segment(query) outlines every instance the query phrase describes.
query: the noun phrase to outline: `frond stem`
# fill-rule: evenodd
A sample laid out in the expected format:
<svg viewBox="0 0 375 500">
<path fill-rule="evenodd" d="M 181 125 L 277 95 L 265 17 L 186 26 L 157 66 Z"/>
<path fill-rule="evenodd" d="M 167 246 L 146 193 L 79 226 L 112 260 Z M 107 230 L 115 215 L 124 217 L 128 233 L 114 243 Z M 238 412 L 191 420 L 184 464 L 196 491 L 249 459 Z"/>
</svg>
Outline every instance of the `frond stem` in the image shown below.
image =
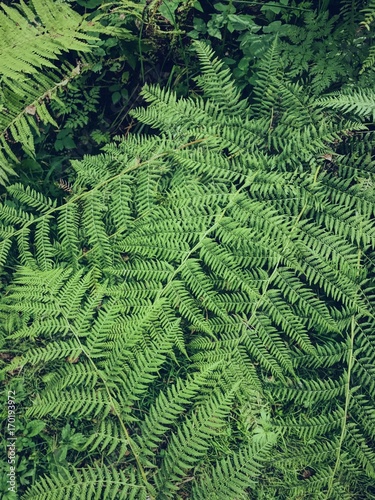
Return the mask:
<svg viewBox="0 0 375 500">
<path fill-rule="evenodd" d="M 351 320 L 351 329 L 349 341 L 348 354 L 348 359 L 347 378 L 345 386 L 345 399 L 344 412 L 342 417 L 342 421 L 341 432 L 337 450 L 336 461 L 331 475 L 328 483 L 328 487 L 326 496 L 326 500 L 329 500 L 332 490 L 335 477 L 339 469 L 341 460 L 341 452 L 344 440 L 346 435 L 347 425 L 347 421 L 349 409 L 351 398 L 351 374 L 354 363 L 354 344 L 356 320 L 354 315 Z"/>
<path fill-rule="evenodd" d="M 339 469 L 341 460 L 341 452 L 347 429 L 347 421 L 351 399 L 351 375 L 355 360 L 354 351 L 354 346 L 356 322 L 354 314 L 351 319 L 350 338 L 349 337 L 348 355 L 347 378 L 345 386 L 345 400 L 344 411 L 342 419 L 342 423 L 335 464 L 328 483 L 327 493 L 325 498 L 329 500 L 332 490 L 335 477 Z M 361 251 L 358 249 L 357 271 L 360 267 Z"/>
<path fill-rule="evenodd" d="M 81 349 L 83 353 L 87 358 L 93 367 L 98 376 L 102 381 L 104 386 L 110 403 L 114 413 L 117 418 L 134 457 L 139 471 L 141 475 L 143 481 L 148 492 L 148 497 L 150 500 L 154 500 L 150 490 L 152 488 L 147 479 L 146 474 L 142 465 L 140 461 L 139 456 L 137 452 L 132 443 L 129 433 L 121 416 L 117 408 L 117 404 L 115 404 L 115 400 L 106 381 L 101 372 L 97 367 L 90 355 L 82 344 L 79 337 L 74 330 L 66 317 L 63 315 L 68 327 L 79 344 Z"/>
</svg>

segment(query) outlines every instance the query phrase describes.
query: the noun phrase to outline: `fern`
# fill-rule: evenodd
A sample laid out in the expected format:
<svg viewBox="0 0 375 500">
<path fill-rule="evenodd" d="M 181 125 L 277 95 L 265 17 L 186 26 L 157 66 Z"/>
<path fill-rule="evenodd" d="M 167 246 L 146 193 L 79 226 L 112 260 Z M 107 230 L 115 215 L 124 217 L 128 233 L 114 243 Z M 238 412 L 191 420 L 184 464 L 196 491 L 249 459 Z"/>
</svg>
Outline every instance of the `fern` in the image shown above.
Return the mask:
<svg viewBox="0 0 375 500">
<path fill-rule="evenodd" d="M 27 402 L 25 413 L 53 425 L 54 419 L 85 420 L 87 443 L 68 473 L 41 479 L 25 493 L 24 498 L 48 498 L 53 487 L 61 497 L 84 498 L 234 498 L 350 498 L 362 490 L 355 477 L 371 492 L 374 475 L 373 422 L 374 404 L 373 269 L 375 234 L 373 192 L 359 178 L 373 182 L 372 140 L 365 123 L 364 94 L 344 92 L 336 96 L 311 97 L 300 84 L 290 82 L 278 66 L 276 43 L 271 49 L 259 72 L 253 106 L 242 101 L 226 70 L 203 43 L 196 45 L 203 69 L 199 84 L 206 96 L 186 99 L 152 85 L 142 92 L 150 106 L 133 111 L 133 116 L 159 130 L 159 136 L 131 136 L 105 147 L 102 154 L 72 163 L 76 178 L 66 202 L 61 206 L 31 190 L 16 185 L 8 188 L 9 198 L 0 208 L 4 264 L 10 262 L 5 255 L 14 241 L 17 270 L 0 303 L 4 342 L 13 342 L 22 353 L 2 369 L 3 376 L 33 369 L 44 385 L 33 402 Z M 369 90 L 365 99 L 375 99 Z"/>
<path fill-rule="evenodd" d="M 64 2 L 34 0 L 26 3 L 22 1 L 14 7 L 2 3 L 0 13 L 0 73 L 1 77 L 0 98 L 0 184 L 7 183 L 9 175 L 15 175 L 14 165 L 19 161 L 17 153 L 9 144 L 19 143 L 28 156 L 34 157 L 34 137 L 40 135 L 39 122 L 58 127 L 49 105 L 51 100 L 59 100 L 59 94 L 81 71 L 82 61 L 75 67 L 70 64 L 62 65 L 59 61 L 62 54 L 74 50 L 82 57 L 83 53 L 92 51 L 93 44 L 101 33 L 116 33 L 115 28 L 106 28 L 100 24 L 101 15 L 94 21 L 88 21 Z"/>
<path fill-rule="evenodd" d="M 275 436 L 271 435 L 265 443 L 255 445 L 254 447 L 240 450 L 233 456 L 217 464 L 216 467 L 201 479 L 199 484 L 193 489 L 193 497 L 197 499 L 205 499 L 209 498 L 217 500 L 227 498 L 249 498 L 245 492 L 247 488 L 256 489 L 258 484 L 254 481 L 259 475 L 258 464 L 268 457 Z"/>
<path fill-rule="evenodd" d="M 375 4 L 373 0 L 368 0 L 366 8 L 365 7 L 362 11 L 362 15 L 363 13 L 365 15 L 364 19 L 361 24 L 368 29 L 370 29 L 370 25 L 372 24 L 375 19 Z"/>
<path fill-rule="evenodd" d="M 119 471 L 112 467 L 104 467 L 97 465 L 95 467 L 79 470 L 74 470 L 70 473 L 67 472 L 50 478 L 42 478 L 39 484 L 29 490 L 23 498 L 30 500 L 36 499 L 59 500 L 69 497 L 76 500 L 99 498 L 107 498 L 112 500 L 138 499 L 146 500 L 147 497 L 145 489 L 137 485 L 137 479 L 134 474 L 130 474 L 130 478 L 123 470 Z"/>
<path fill-rule="evenodd" d="M 353 92 L 340 93 L 339 95 L 333 95 L 330 97 L 324 97 L 321 101 L 325 106 L 342 111 L 346 113 L 354 112 L 359 116 L 366 118 L 371 118 L 374 122 L 375 118 L 375 105 L 373 92 L 362 89 L 358 89 L 357 91 Z"/>
</svg>

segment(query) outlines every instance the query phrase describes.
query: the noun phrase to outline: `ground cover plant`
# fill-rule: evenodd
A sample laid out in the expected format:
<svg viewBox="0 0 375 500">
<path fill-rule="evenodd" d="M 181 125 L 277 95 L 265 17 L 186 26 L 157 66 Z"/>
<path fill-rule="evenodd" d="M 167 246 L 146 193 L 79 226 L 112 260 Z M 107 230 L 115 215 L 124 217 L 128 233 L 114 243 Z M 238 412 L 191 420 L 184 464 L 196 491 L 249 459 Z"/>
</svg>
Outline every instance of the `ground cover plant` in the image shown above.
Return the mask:
<svg viewBox="0 0 375 500">
<path fill-rule="evenodd" d="M 16 496 L 8 487 L 9 455 L 4 454 L 0 489 L 4 498 L 43 499 L 257 499 L 371 499 L 375 496 L 374 273 L 374 193 L 373 126 L 375 107 L 371 61 L 371 25 L 374 8 L 370 2 L 361 16 L 370 33 L 358 55 L 356 85 L 335 80 L 336 88 L 314 85 L 315 71 L 307 78 L 291 70 L 280 35 L 268 39 L 244 86 L 212 48 L 214 39 L 196 41 L 185 49 L 189 86 L 150 83 L 144 87 L 137 102 L 145 103 L 127 112 L 137 128 L 106 142 L 101 152 L 72 160 L 56 192 L 12 178 L 4 189 L 0 207 L 0 261 L 2 268 L 0 371 L 4 395 L 16 394 L 2 409 L 6 436 L 8 408 L 16 406 Z M 172 26 L 191 12 L 188 3 L 148 4 L 143 27 L 164 19 Z M 100 28 L 86 37 L 113 37 L 118 27 L 104 16 Z M 286 7 L 288 2 L 259 2 L 270 9 Z M 113 3 L 107 12 L 121 16 L 123 5 Z M 76 102 L 85 90 L 84 79 L 76 88 Z M 23 113 L 31 131 L 35 115 Z M 239 9 L 239 1 L 226 4 L 228 17 L 232 6 Z M 329 5 L 319 5 L 321 14 Z"/>
</svg>

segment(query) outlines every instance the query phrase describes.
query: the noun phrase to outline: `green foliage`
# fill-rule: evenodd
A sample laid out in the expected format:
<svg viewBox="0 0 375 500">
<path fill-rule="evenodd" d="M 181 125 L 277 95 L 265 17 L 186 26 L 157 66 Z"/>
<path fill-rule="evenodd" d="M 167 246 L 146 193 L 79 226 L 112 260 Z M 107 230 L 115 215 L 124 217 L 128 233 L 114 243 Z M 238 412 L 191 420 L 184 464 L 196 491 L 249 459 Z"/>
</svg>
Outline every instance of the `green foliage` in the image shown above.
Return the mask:
<svg viewBox="0 0 375 500">
<path fill-rule="evenodd" d="M 97 465 L 91 469 L 74 470 L 70 473 L 66 472 L 63 474 L 55 475 L 51 478 L 44 478 L 23 497 L 26 499 L 46 499 L 54 500 L 67 498 L 80 499 L 107 498 L 113 500 L 124 500 L 138 498 L 146 500 L 146 496 L 144 488 L 136 485 L 136 480 L 134 474 L 130 473 L 130 477 L 124 471 Z"/>
<path fill-rule="evenodd" d="M 347 113 L 355 112 L 359 116 L 369 120 L 375 121 L 375 108 L 374 93 L 371 91 L 360 89 L 356 90 L 352 89 L 347 89 L 345 93 L 343 92 L 322 98 L 321 101 L 325 106 L 342 111 L 342 112 Z"/>
<path fill-rule="evenodd" d="M 13 6 L 1 5 L 0 22 L 2 36 L 0 72 L 2 77 L 0 92 L 0 183 L 5 184 L 24 154 L 40 168 L 36 156 L 37 145 L 44 140 L 44 136 L 52 127 L 61 128 L 54 143 L 56 151 L 66 148 L 71 149 L 75 147 L 71 131 L 87 124 L 89 113 L 95 111 L 98 103 L 99 88 L 95 87 L 88 91 L 82 91 L 77 97 L 77 87 L 70 84 L 74 80 L 78 80 L 78 89 L 82 75 L 93 70 L 100 62 L 99 46 L 105 42 L 99 36 L 110 35 L 110 40 L 125 39 L 131 38 L 130 32 L 122 26 L 121 30 L 109 19 L 105 12 L 97 12 L 95 16 L 81 15 L 64 2 L 34 0 L 27 3 L 21 2 Z M 61 124 L 61 116 L 69 113 L 70 117 Z M 23 152 L 16 147 L 11 144 L 21 145 Z"/>
<path fill-rule="evenodd" d="M 21 498 L 218 498 L 295 498 L 372 498 L 375 472 L 374 421 L 373 249 L 375 244 L 372 136 L 364 121 L 374 111 L 368 106 L 375 98 L 370 90 L 316 98 L 285 74 L 275 40 L 259 64 L 252 102 L 242 99 L 226 68 L 205 44 L 195 43 L 202 69 L 195 96 L 180 99 L 172 90 L 149 84 L 141 93 L 149 107 L 133 110 L 132 117 L 159 133 L 151 135 L 130 135 L 104 147 L 102 154 L 71 162 L 75 175 L 63 204 L 18 183 L 8 188 L 7 198 L 0 206 L 2 265 L 16 268 L 0 302 L 1 343 L 15 354 L 0 371 L 6 383 L 31 375 L 37 386 L 21 403 L 26 419 L 45 423 L 44 432 L 50 432 L 62 421 L 68 426 L 57 457 L 58 466 L 23 489 Z M 74 437 L 77 420 L 81 427 Z"/>
<path fill-rule="evenodd" d="M 34 157 L 34 136 L 40 134 L 38 122 L 57 126 L 47 107 L 48 102 L 57 95 L 58 90 L 66 86 L 77 71 L 71 64 L 61 67 L 57 63 L 57 59 L 65 52 L 72 50 L 82 52 L 90 50 L 89 43 L 97 39 L 94 31 L 101 28 L 90 24 L 64 3 L 57 8 L 53 1 L 43 2 L 35 0 L 27 5 L 23 3 L 12 8 L 2 3 L 2 11 L 0 15 L 1 35 L 1 61 L 0 72 L 2 77 L 0 93 L 0 128 L 1 162 L 0 175 L 2 184 L 6 181 L 9 174 L 15 173 L 9 161 L 18 162 L 17 158 L 8 144 L 13 143 L 21 143 L 23 149 L 29 156 Z M 38 79 L 34 78 L 38 72 Z"/>
<path fill-rule="evenodd" d="M 363 9 L 362 13 L 364 16 L 364 18 L 360 24 L 367 32 L 366 37 L 371 43 L 369 48 L 367 57 L 363 63 L 361 70 L 361 74 L 367 71 L 371 68 L 373 71 L 375 63 L 375 49 L 373 44 L 374 36 L 374 32 L 375 8 L 375 4 L 373 0 L 369 0 L 365 9 Z"/>
<path fill-rule="evenodd" d="M 195 39 L 208 39 L 225 61 L 233 70 L 233 74 L 241 87 L 246 88 L 254 84 L 254 71 L 276 37 L 278 38 L 279 55 L 285 73 L 292 79 L 303 79 L 313 94 L 318 95 L 328 90 L 337 88 L 348 81 L 358 83 L 358 74 L 371 67 L 373 58 L 373 34 L 370 30 L 371 12 L 371 0 L 361 15 L 361 10 L 366 6 L 366 2 L 359 0 L 343 0 L 332 6 L 335 16 L 328 10 L 329 2 L 296 1 L 280 0 L 259 2 L 214 2 L 210 13 L 196 11 L 193 23 L 193 30 L 188 31 L 188 35 Z"/>
</svg>

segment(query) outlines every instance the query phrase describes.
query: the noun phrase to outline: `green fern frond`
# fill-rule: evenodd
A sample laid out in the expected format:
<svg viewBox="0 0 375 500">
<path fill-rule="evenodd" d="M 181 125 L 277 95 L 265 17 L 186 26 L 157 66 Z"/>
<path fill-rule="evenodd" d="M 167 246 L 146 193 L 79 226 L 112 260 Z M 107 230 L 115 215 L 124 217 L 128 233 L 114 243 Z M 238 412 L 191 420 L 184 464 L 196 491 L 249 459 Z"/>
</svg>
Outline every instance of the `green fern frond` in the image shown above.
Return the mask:
<svg viewBox="0 0 375 500">
<path fill-rule="evenodd" d="M 245 100 L 240 100 L 240 93 L 233 83 L 229 69 L 224 69 L 221 61 L 215 57 L 214 51 L 202 43 L 195 41 L 193 46 L 200 59 L 201 69 L 205 76 L 196 80 L 200 84 L 205 96 L 212 102 L 218 105 L 218 108 L 230 115 L 245 109 L 247 104 Z"/>
<path fill-rule="evenodd" d="M 28 206 L 38 209 L 42 213 L 50 210 L 51 208 L 56 207 L 56 200 L 52 201 L 53 200 L 46 198 L 43 194 L 39 193 L 27 186 L 26 187 L 21 184 L 13 184 L 7 188 L 8 192 L 16 199 Z"/>
<path fill-rule="evenodd" d="M 34 0 L 27 5 L 23 1 L 17 10 L 4 4 L 0 7 L 5 11 L 0 14 L 0 23 L 4 28 L 4 37 L 2 45 L 1 72 L 7 78 L 17 80 L 20 74 L 36 73 L 43 66 L 54 67 L 53 61 L 65 50 L 88 51 L 87 42 L 94 41 L 96 37 L 87 33 L 95 31 L 78 13 L 73 11 L 68 4 L 60 4 L 58 10 L 53 1 L 46 1 Z M 11 31 L 13 35 L 11 44 L 7 35 Z"/>
<path fill-rule="evenodd" d="M 74 500 L 91 500 L 95 498 L 105 498 L 111 500 L 146 500 L 147 495 L 144 487 L 138 485 L 138 479 L 133 473 L 112 467 L 97 465 L 91 468 L 75 469 L 49 477 L 44 477 L 35 485 L 29 489 L 23 497 L 26 500 L 62 500 L 68 497 Z"/>
<path fill-rule="evenodd" d="M 108 418 L 106 420 L 102 420 L 99 429 L 92 433 L 83 447 L 91 452 L 97 451 L 104 452 L 109 455 L 116 451 L 116 456 L 120 459 L 128 452 L 128 440 L 123 434 L 121 429 Z"/>
<path fill-rule="evenodd" d="M 95 417 L 100 414 L 101 418 L 105 418 L 113 408 L 111 402 L 105 392 L 96 390 L 72 389 L 71 390 L 55 391 L 45 392 L 44 396 L 36 398 L 32 407 L 28 409 L 26 416 L 40 418 L 50 415 L 57 417 L 64 415 L 69 416 L 75 414 L 79 414 L 82 418 L 91 416 Z"/>
<path fill-rule="evenodd" d="M 360 24 L 365 27 L 369 30 L 370 29 L 370 25 L 374 22 L 375 18 L 375 4 L 374 0 L 369 0 L 367 7 L 360 12 L 365 15 L 364 19 Z"/>
<path fill-rule="evenodd" d="M 278 89 L 278 77 L 280 77 L 280 73 L 278 49 L 277 46 L 278 42 L 277 37 L 272 44 L 265 57 L 261 60 L 257 75 L 257 81 L 254 90 L 254 103 L 253 108 L 255 117 L 263 116 L 268 117 L 276 104 L 276 97 Z"/>
<path fill-rule="evenodd" d="M 193 486 L 192 497 L 195 500 L 204 500 L 209 498 L 213 500 L 222 500 L 226 498 L 248 498 L 248 489 L 255 490 L 258 488 L 255 479 L 259 477 L 261 473 L 262 463 L 268 460 L 273 446 L 275 442 L 275 436 L 270 435 L 265 443 L 259 443 L 251 447 L 241 449 L 231 457 L 218 463 L 215 467 L 204 476 Z"/>
<path fill-rule="evenodd" d="M 186 381 L 177 380 L 172 387 L 167 389 L 166 393 L 161 392 L 157 399 L 151 408 L 149 414 L 142 423 L 140 427 L 140 431 L 138 439 L 140 447 L 146 455 L 152 456 L 165 438 L 165 433 L 175 424 L 181 415 L 199 393 L 199 391 L 206 382 L 210 371 L 208 368 L 206 371 L 199 372 L 193 377 Z"/>
<path fill-rule="evenodd" d="M 333 94 L 329 96 L 321 98 L 318 102 L 325 107 L 339 110 L 345 113 L 354 113 L 358 116 L 363 118 L 370 117 L 375 121 L 375 93 L 371 90 L 362 89 L 358 88 L 358 89 L 343 93 L 337 94 Z"/>
<path fill-rule="evenodd" d="M 280 427 L 284 430 L 288 428 L 293 432 L 295 432 L 306 442 L 313 439 L 318 435 L 323 435 L 331 433 L 339 429 L 343 416 L 343 412 L 342 408 L 338 408 L 337 410 L 329 413 L 320 415 L 316 417 L 308 417 L 304 414 L 299 418 L 282 419 L 279 423 Z"/>
<path fill-rule="evenodd" d="M 362 65 L 360 72 L 361 75 L 363 73 L 370 68 L 374 68 L 375 62 L 375 47 L 371 47 L 367 56 Z"/>
<path fill-rule="evenodd" d="M 0 302 L 1 342 L 20 352 L 0 373 L 10 378 L 22 367 L 26 381 L 29 374 L 41 382 L 37 398 L 25 401 L 25 416 L 36 416 L 54 427 L 56 418 L 86 420 L 88 446 L 73 459 L 84 468 L 63 478 L 40 479 L 27 494 L 48 495 L 47 486 L 60 488 L 61 495 L 89 497 L 94 486 L 98 498 L 112 495 L 101 474 L 105 475 L 116 499 L 120 482 L 126 498 L 201 498 L 205 496 L 243 498 L 250 494 L 271 498 L 327 498 L 359 496 L 355 475 L 367 487 L 374 478 L 374 276 L 375 214 L 373 140 L 365 125 L 366 111 L 363 103 L 370 94 L 345 92 L 317 100 L 303 86 L 291 83 L 279 72 L 275 42 L 261 67 L 253 110 L 244 106 L 227 73 L 205 45 L 198 45 L 204 70 L 199 82 L 207 98 L 184 99 L 154 86 L 143 91 L 150 107 L 133 112 L 140 120 L 162 130 L 157 137 L 130 136 L 106 147 L 104 153 L 72 162 L 75 176 L 71 194 L 61 206 L 31 190 L 14 186 L 0 205 L 0 232 L 4 265 L 16 270 Z M 218 93 L 219 78 L 223 78 L 227 102 Z M 116 463 L 121 479 L 107 471 L 110 463 Z M 272 446 L 275 430 L 283 433 L 276 446 Z M 226 108 L 229 101 L 236 106 L 236 114 Z M 126 489 L 126 478 L 138 490 Z"/>
<path fill-rule="evenodd" d="M 15 175 L 14 164 L 20 162 L 9 144 L 16 142 L 20 144 L 28 156 L 34 157 L 34 135 L 40 135 L 37 119 L 45 124 L 57 125 L 47 104 L 53 99 L 58 99 L 58 92 L 80 73 L 80 68 L 67 65 L 60 67 L 58 61 L 62 54 L 71 51 L 82 53 L 92 51 L 93 45 L 101 33 L 115 33 L 117 29 L 103 26 L 100 22 L 100 16 L 94 20 L 88 20 L 75 11 L 66 3 L 59 2 L 57 7 L 55 0 L 33 0 L 27 3 L 23 2 L 13 7 L 2 3 L 0 13 L 0 73 L 2 80 L 0 95 L 1 101 L 5 103 L 0 112 L 0 184 L 7 184 L 9 175 Z"/>
<path fill-rule="evenodd" d="M 157 472 L 155 477 L 155 481 L 160 494 L 160 498 L 173 498 L 174 493 L 178 488 L 176 483 L 186 477 L 190 470 L 203 459 L 208 449 L 210 438 L 217 435 L 220 431 L 230 411 L 230 403 L 234 396 L 233 392 L 226 395 L 219 392 L 213 394 L 209 401 L 203 406 L 199 408 L 196 414 L 192 414 L 190 419 L 183 424 L 172 436 L 166 451 L 162 466 Z"/>
</svg>

